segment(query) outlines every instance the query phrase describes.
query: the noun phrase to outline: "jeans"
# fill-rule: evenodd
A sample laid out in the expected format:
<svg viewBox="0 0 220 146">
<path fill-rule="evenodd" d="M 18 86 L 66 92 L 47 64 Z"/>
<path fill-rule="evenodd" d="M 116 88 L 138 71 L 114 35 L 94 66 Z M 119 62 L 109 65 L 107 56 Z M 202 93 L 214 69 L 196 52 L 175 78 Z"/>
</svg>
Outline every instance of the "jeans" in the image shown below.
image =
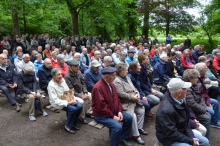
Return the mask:
<svg viewBox="0 0 220 146">
<path fill-rule="evenodd" d="M 151 99 L 155 105 L 159 104 L 160 103 L 160 99 L 161 101 L 163 97 L 163 93 L 162 93 L 158 91 L 157 90 L 157 94 L 156 95 L 150 94 L 146 96 Z"/>
<path fill-rule="evenodd" d="M 211 116 L 207 111 L 205 114 L 202 114 L 196 115 L 196 119 L 204 126 L 205 126 L 205 127 L 207 130 L 205 137 L 209 139 L 210 126 Z"/>
<path fill-rule="evenodd" d="M 210 124 L 215 124 L 220 120 L 219 109 L 218 101 L 216 99 L 210 98 L 210 102 L 213 107 L 214 108 L 208 107 L 207 106 L 207 110 L 211 116 L 211 120 Z"/>
<path fill-rule="evenodd" d="M 184 143 L 176 142 L 171 145 L 172 146 L 192 146 L 190 144 Z"/>
<path fill-rule="evenodd" d="M 199 145 L 202 146 L 209 146 L 210 144 L 209 145 L 209 140 L 205 137 L 199 134 L 195 133 L 194 134 L 195 138 L 199 139 Z"/>
<path fill-rule="evenodd" d="M 140 100 L 144 107 L 145 107 L 145 111 L 147 111 L 154 107 L 155 106 L 152 100 L 153 99 L 147 98 L 148 102 L 145 101 L 141 99 L 142 100 Z"/>
<path fill-rule="evenodd" d="M 17 102 L 13 96 L 12 95 L 8 88 L 6 86 L 2 86 L 1 84 L 0 89 L 1 91 L 2 89 L 2 91 L 5 95 L 9 101 L 12 106 L 14 106 Z"/>
<path fill-rule="evenodd" d="M 67 117 L 66 123 L 66 127 L 70 128 L 71 129 L 73 125 L 76 125 L 81 111 L 82 109 L 82 105 L 79 103 L 78 103 L 74 105 L 68 105 L 67 107 L 63 107 L 63 110 L 66 111 Z"/>
<path fill-rule="evenodd" d="M 122 112 L 123 118 L 123 125 L 122 125 L 117 121 L 115 121 L 115 120 L 111 118 L 107 118 L 99 116 L 94 116 L 93 119 L 99 123 L 100 123 L 109 128 L 111 132 L 110 135 L 111 135 L 110 138 L 110 146 L 118 146 L 120 138 L 121 139 L 127 139 L 129 136 L 131 130 L 132 120 L 132 116 L 126 113 L 127 112 Z"/>
</svg>

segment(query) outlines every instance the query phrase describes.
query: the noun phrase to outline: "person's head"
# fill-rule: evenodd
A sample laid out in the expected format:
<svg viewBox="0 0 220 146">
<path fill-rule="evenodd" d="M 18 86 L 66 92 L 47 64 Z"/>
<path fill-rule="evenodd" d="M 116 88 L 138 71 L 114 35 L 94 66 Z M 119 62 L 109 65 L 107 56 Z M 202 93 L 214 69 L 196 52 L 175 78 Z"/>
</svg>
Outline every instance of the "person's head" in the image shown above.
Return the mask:
<svg viewBox="0 0 220 146">
<path fill-rule="evenodd" d="M 42 46 L 38 46 L 38 52 L 42 52 Z"/>
<path fill-rule="evenodd" d="M 16 56 L 20 58 L 22 57 L 23 53 L 22 51 L 18 50 L 16 52 Z"/>
<path fill-rule="evenodd" d="M 133 50 L 128 50 L 127 53 L 128 51 L 128 56 L 131 58 L 133 58 L 135 53 L 135 51 Z"/>
<path fill-rule="evenodd" d="M 45 47 L 46 50 L 50 50 L 50 44 L 46 44 Z"/>
<path fill-rule="evenodd" d="M 87 48 L 83 47 L 85 48 L 82 48 L 83 55 L 84 53 L 86 56 L 87 52 Z"/>
<path fill-rule="evenodd" d="M 115 47 L 114 49 L 114 53 L 119 54 L 120 52 L 120 45 L 119 47 Z"/>
<path fill-rule="evenodd" d="M 199 73 L 200 77 L 204 77 L 205 76 L 208 69 L 208 68 L 205 63 L 197 63 L 194 68 L 195 68 L 195 71 L 196 69 Z"/>
<path fill-rule="evenodd" d="M 76 47 L 74 46 L 71 47 L 71 52 L 75 53 L 76 51 Z"/>
<path fill-rule="evenodd" d="M 93 60 L 91 63 L 91 68 L 94 72 L 98 72 L 99 68 L 101 65 L 97 60 Z"/>
<path fill-rule="evenodd" d="M 97 50 L 97 51 L 94 52 L 94 58 L 98 60 L 99 60 L 99 59 L 101 56 L 101 52 Z"/>
<path fill-rule="evenodd" d="M 216 53 L 216 56 L 219 60 L 220 58 L 220 53 Z"/>
<path fill-rule="evenodd" d="M 165 62 L 169 61 L 168 60 L 168 58 L 167 54 L 163 53 L 160 55 L 160 59 Z"/>
<path fill-rule="evenodd" d="M 51 75 L 54 81 L 58 83 L 61 83 L 62 81 L 62 72 L 60 68 L 53 68 L 51 72 Z"/>
<path fill-rule="evenodd" d="M 176 57 L 176 53 L 174 52 L 170 52 L 167 54 L 170 60 L 174 60 Z"/>
<path fill-rule="evenodd" d="M 47 57 L 44 61 L 44 66 L 49 69 L 52 67 L 52 64 L 50 59 L 48 58 Z"/>
<path fill-rule="evenodd" d="M 198 59 L 199 64 L 201 62 L 206 63 L 206 57 L 204 56 L 200 56 Z"/>
<path fill-rule="evenodd" d="M 110 56 L 112 55 L 112 50 L 111 49 L 107 49 L 107 55 Z"/>
<path fill-rule="evenodd" d="M 20 46 L 19 45 L 16 49 L 16 51 L 22 51 L 22 47 Z"/>
<path fill-rule="evenodd" d="M 8 56 L 8 50 L 5 50 L 4 48 L 3 53 L 4 54 L 7 56 Z"/>
<path fill-rule="evenodd" d="M 23 56 L 23 60 L 26 64 L 27 63 L 30 61 L 30 57 L 29 54 L 24 54 Z"/>
<path fill-rule="evenodd" d="M 62 54 L 58 54 L 57 57 L 57 62 L 61 65 L 62 65 L 66 62 L 64 60 L 65 56 Z"/>
<path fill-rule="evenodd" d="M 23 67 L 23 70 L 25 74 L 31 74 L 34 70 L 34 66 L 25 64 Z"/>
<path fill-rule="evenodd" d="M 6 66 L 7 64 L 7 58 L 6 54 L 2 54 L 4 53 L 0 54 L 0 63 L 2 66 Z"/>
<path fill-rule="evenodd" d="M 33 57 L 37 57 L 35 56 L 39 53 L 35 50 L 33 50 L 31 54 Z"/>
<path fill-rule="evenodd" d="M 70 45 L 66 45 L 66 49 L 68 52 L 71 48 L 71 46 Z"/>
<path fill-rule="evenodd" d="M 79 70 L 79 61 L 72 59 L 74 60 L 68 60 L 67 63 L 69 65 L 69 69 L 74 73 L 77 73 Z"/>
<path fill-rule="evenodd" d="M 51 54 L 52 59 L 56 60 L 57 58 L 57 54 L 59 54 L 55 51 L 52 51 Z"/>
<path fill-rule="evenodd" d="M 194 50 L 197 51 L 199 51 L 200 46 L 199 45 L 195 45 L 197 46 L 194 46 Z"/>
<path fill-rule="evenodd" d="M 129 66 L 129 70 L 133 71 L 131 72 L 136 72 L 137 73 L 141 71 L 141 67 L 139 63 L 140 62 L 134 61 L 130 63 Z"/>
<path fill-rule="evenodd" d="M 127 54 L 123 51 L 121 52 L 120 52 L 119 56 L 120 60 L 125 61 L 126 57 Z"/>
<path fill-rule="evenodd" d="M 115 79 L 116 75 L 115 71 L 116 73 L 116 69 L 112 67 L 107 67 L 103 69 L 102 72 L 102 78 L 108 83 L 112 83 Z"/>
<path fill-rule="evenodd" d="M 191 82 L 193 84 L 191 85 L 196 85 L 198 80 L 199 74 L 199 72 L 195 69 L 188 69 L 184 71 L 183 76 L 183 80 L 187 82 Z"/>
<path fill-rule="evenodd" d="M 126 77 L 128 72 L 127 69 L 127 65 L 124 63 L 120 63 L 118 64 L 117 64 L 115 68 L 116 68 L 116 74 L 117 76 Z"/>
<path fill-rule="evenodd" d="M 179 60 L 182 56 L 182 52 L 180 51 L 179 51 L 174 52 L 176 53 L 176 56 Z"/>
<path fill-rule="evenodd" d="M 74 55 L 74 59 L 78 61 L 80 61 L 80 53 L 76 52 Z"/>
<path fill-rule="evenodd" d="M 101 58 L 104 58 L 107 54 L 107 52 L 106 51 L 102 51 L 101 54 Z"/>
<path fill-rule="evenodd" d="M 220 49 L 220 41 L 218 44 L 218 49 Z"/>
<path fill-rule="evenodd" d="M 182 101 L 182 99 L 186 97 L 187 89 L 191 87 L 192 84 L 189 82 L 185 82 L 183 81 L 179 78 L 172 78 L 167 85 L 168 89 L 170 92 L 172 97 L 178 100 L 178 101 Z"/>
<path fill-rule="evenodd" d="M 138 57 L 138 59 L 139 63 L 145 66 L 150 63 L 149 57 L 143 54 L 140 54 Z"/>
<path fill-rule="evenodd" d="M 108 56 L 105 56 L 103 61 L 105 65 L 105 67 L 106 67 L 110 66 L 112 61 L 112 57 Z"/>
<path fill-rule="evenodd" d="M 185 56 L 189 56 L 189 49 L 185 49 L 183 52 L 184 57 Z"/>
<path fill-rule="evenodd" d="M 42 60 L 42 55 L 41 54 L 37 54 L 36 57 L 38 62 L 41 62 Z"/>
</svg>

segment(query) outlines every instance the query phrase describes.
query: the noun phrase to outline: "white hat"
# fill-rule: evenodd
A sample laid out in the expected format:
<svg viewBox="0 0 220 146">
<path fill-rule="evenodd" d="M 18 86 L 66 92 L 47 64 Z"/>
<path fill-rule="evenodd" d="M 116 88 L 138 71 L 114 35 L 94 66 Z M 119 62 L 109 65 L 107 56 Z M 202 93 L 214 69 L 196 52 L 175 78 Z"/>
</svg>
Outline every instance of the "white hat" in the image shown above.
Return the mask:
<svg viewBox="0 0 220 146">
<path fill-rule="evenodd" d="M 172 78 L 167 85 L 167 86 L 170 92 L 171 91 L 176 91 L 183 88 L 190 88 L 192 84 L 189 82 L 185 82 L 183 81 L 179 78 Z"/>
<path fill-rule="evenodd" d="M 98 61 L 94 59 L 91 63 L 91 66 L 98 67 L 102 65 L 98 62 Z"/>
</svg>

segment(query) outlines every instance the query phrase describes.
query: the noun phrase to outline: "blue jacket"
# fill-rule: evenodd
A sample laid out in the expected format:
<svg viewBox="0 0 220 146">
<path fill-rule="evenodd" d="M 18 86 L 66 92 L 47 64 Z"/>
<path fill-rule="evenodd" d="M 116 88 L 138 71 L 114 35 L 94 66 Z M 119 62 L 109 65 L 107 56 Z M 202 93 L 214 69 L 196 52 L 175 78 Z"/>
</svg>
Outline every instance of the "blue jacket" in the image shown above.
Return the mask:
<svg viewBox="0 0 220 146">
<path fill-rule="evenodd" d="M 86 54 L 88 58 L 89 62 L 89 65 L 87 66 L 86 63 L 86 58 L 84 53 L 81 53 L 80 56 L 80 62 L 82 62 L 83 66 L 86 67 L 87 67 L 90 66 L 90 62 L 91 62 L 90 58 L 88 54 Z"/>
<path fill-rule="evenodd" d="M 34 66 L 37 77 L 38 77 L 38 72 L 39 68 L 43 65 L 44 62 L 43 61 L 39 62 L 36 60 L 34 62 Z"/>
<path fill-rule="evenodd" d="M 40 67 L 38 71 L 39 83 L 40 89 L 42 89 L 48 86 L 48 85 L 52 78 L 51 72 L 53 68 L 54 67 L 48 68 L 50 69 L 46 68 L 44 65 Z"/>
<path fill-rule="evenodd" d="M 134 61 L 136 61 L 136 59 L 134 57 L 132 58 L 128 56 L 127 56 L 125 60 L 125 61 L 129 64 Z"/>
<path fill-rule="evenodd" d="M 153 85 L 151 85 L 148 73 L 146 66 L 143 66 L 141 63 L 141 67 L 140 78 L 141 88 L 145 95 L 147 96 L 153 92 L 151 92 L 152 86 Z"/>
<path fill-rule="evenodd" d="M 180 59 L 175 58 L 174 60 L 176 63 L 176 67 L 177 73 L 181 76 L 182 76 L 185 69 L 183 68 L 181 64 Z"/>
<path fill-rule="evenodd" d="M 141 99 L 144 97 L 145 97 L 145 95 L 141 88 L 140 75 L 140 73 L 136 73 L 130 70 L 128 74 L 128 76 L 131 80 L 136 89 L 139 91 Z"/>
<path fill-rule="evenodd" d="M 0 85 L 3 86 L 9 87 L 9 84 L 13 84 L 16 83 L 17 85 L 17 75 L 16 71 L 15 71 L 13 66 L 12 65 L 8 65 L 10 66 L 6 67 L 6 73 L 0 66 Z"/>
<path fill-rule="evenodd" d="M 154 68 L 154 65 L 158 62 L 159 58 L 159 55 L 155 54 L 153 58 L 151 60 L 151 64 Z"/>
<path fill-rule="evenodd" d="M 198 61 L 199 56 L 203 55 L 205 53 L 203 52 L 197 52 L 196 50 L 192 50 L 192 56 L 195 64 L 199 62 Z"/>
<path fill-rule="evenodd" d="M 100 68 L 98 72 L 95 72 L 91 69 L 93 68 L 88 68 L 90 69 L 87 69 L 84 75 L 85 80 L 84 78 L 87 88 L 88 92 L 92 92 L 93 87 L 99 80 L 100 79 L 102 78 L 101 70 Z"/>
<path fill-rule="evenodd" d="M 171 44 L 172 42 L 172 38 L 168 37 L 166 37 L 166 44 Z"/>
<path fill-rule="evenodd" d="M 169 75 L 168 77 L 167 72 L 166 63 L 164 62 L 160 59 L 159 60 L 155 65 L 154 68 L 154 75 L 153 73 L 154 77 L 154 83 L 158 85 L 160 85 L 169 80 Z"/>
</svg>

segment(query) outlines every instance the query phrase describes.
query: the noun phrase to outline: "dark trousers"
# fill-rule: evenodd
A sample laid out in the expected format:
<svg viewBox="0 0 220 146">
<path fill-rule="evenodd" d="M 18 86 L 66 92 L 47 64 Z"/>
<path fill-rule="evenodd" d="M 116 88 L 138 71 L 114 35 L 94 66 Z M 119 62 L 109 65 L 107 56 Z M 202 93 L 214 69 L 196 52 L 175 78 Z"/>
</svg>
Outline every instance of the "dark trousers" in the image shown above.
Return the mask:
<svg viewBox="0 0 220 146">
<path fill-rule="evenodd" d="M 208 88 L 208 95 L 212 98 L 217 99 L 218 95 L 220 95 L 219 92 L 219 87 L 214 86 L 210 86 L 212 87 Z"/>
<path fill-rule="evenodd" d="M 122 125 L 118 122 L 111 118 L 107 118 L 98 116 L 96 118 L 94 115 L 93 119 L 99 123 L 100 123 L 109 128 L 111 132 L 110 135 L 111 135 L 110 138 L 110 146 L 118 146 L 120 138 L 121 139 L 127 139 L 129 137 L 131 129 L 132 125 L 131 127 L 132 121 L 132 116 L 126 113 L 127 112 L 122 112 L 123 118 L 123 125 Z"/>
<path fill-rule="evenodd" d="M 15 96 L 14 98 L 11 93 L 7 87 L 6 86 L 2 86 L 1 84 L 0 89 L 1 91 L 2 89 L 2 91 L 5 95 L 9 101 L 12 106 L 13 106 L 18 102 L 15 100 Z"/>
<path fill-rule="evenodd" d="M 82 105 L 79 103 L 78 103 L 74 105 L 68 105 L 68 106 L 63 108 L 64 111 L 66 111 L 67 117 L 66 123 L 66 127 L 70 128 L 71 129 L 73 125 L 76 125 L 79 118 L 80 113 L 82 109 Z"/>
<path fill-rule="evenodd" d="M 158 104 L 154 104 L 152 100 L 153 99 L 147 98 L 148 102 L 146 102 L 143 100 L 142 99 L 140 100 L 144 107 L 145 107 L 145 111 L 147 111 L 154 107 L 154 106 Z"/>
<path fill-rule="evenodd" d="M 205 137 L 209 139 L 210 127 L 211 115 L 207 112 L 204 114 L 196 115 L 196 118 L 207 130 Z"/>
</svg>

